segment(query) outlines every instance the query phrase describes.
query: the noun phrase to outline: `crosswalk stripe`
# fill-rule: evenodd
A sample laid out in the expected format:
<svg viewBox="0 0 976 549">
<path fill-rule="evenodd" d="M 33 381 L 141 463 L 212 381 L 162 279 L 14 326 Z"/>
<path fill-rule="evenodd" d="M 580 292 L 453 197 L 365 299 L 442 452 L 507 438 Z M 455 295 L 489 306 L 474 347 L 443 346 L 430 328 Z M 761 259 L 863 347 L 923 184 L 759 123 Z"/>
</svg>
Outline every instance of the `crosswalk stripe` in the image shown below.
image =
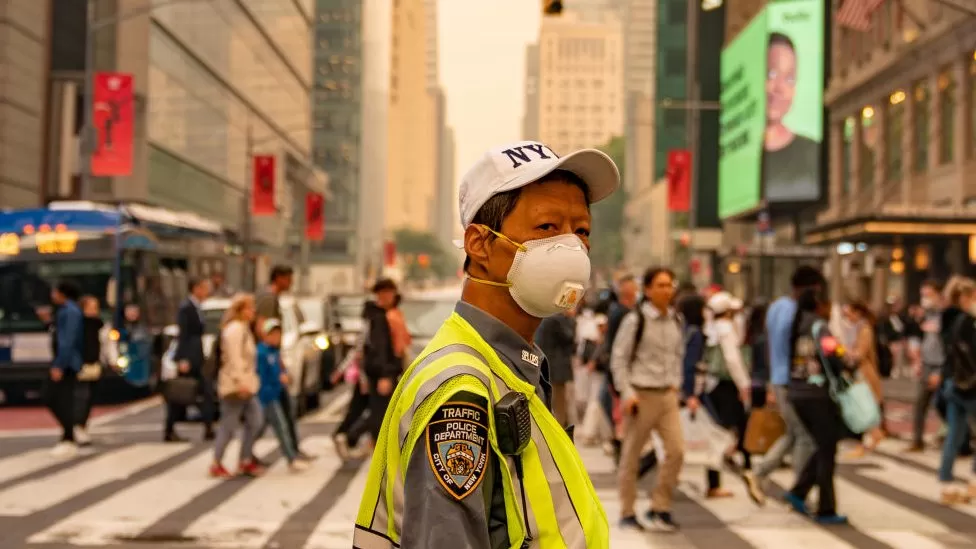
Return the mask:
<svg viewBox="0 0 976 549">
<path fill-rule="evenodd" d="M 847 480 L 839 475 L 835 475 L 834 481 L 838 512 L 848 514 L 851 524 L 863 530 L 868 530 L 893 526 L 915 531 L 940 533 L 949 531 L 944 524 L 937 522 L 922 514 L 907 508 L 894 501 L 879 496 Z M 776 471 L 769 477 L 788 490 L 795 479 L 792 473 L 787 471 Z"/>
<path fill-rule="evenodd" d="M 821 529 L 788 527 L 734 527 L 736 534 L 745 539 L 756 549 L 782 549 L 786 547 L 807 548 L 820 547 L 834 549 L 856 549 L 851 545 L 838 539 Z"/>
<path fill-rule="evenodd" d="M 947 549 L 946 545 L 923 535 L 913 531 L 898 530 L 886 531 L 882 530 L 873 532 L 872 533 L 876 538 L 892 547 L 892 549 Z M 898 524 L 893 521 L 892 524 Z"/>
<path fill-rule="evenodd" d="M 929 475 L 918 471 L 913 468 L 890 461 L 878 459 L 874 462 L 878 465 L 878 469 L 864 469 L 859 472 L 860 475 L 883 483 L 892 485 L 899 490 L 919 498 L 934 503 L 939 501 L 939 487 L 936 479 Z M 969 506 L 960 506 L 955 508 L 959 512 L 976 517 L 976 508 Z"/>
<path fill-rule="evenodd" d="M 0 516 L 26 516 L 76 496 L 102 484 L 115 480 L 122 480 L 153 464 L 161 462 L 187 449 L 186 445 L 155 443 L 129 446 L 94 458 L 41 479 L 27 481 L 0 492 Z"/>
<path fill-rule="evenodd" d="M 352 544 L 353 526 L 357 517 L 362 495 L 365 489 L 371 462 L 368 461 L 362 464 L 345 491 L 329 511 L 318 522 L 305 544 L 304 549 L 348 549 Z"/>
<path fill-rule="evenodd" d="M 284 459 L 278 460 L 261 478 L 254 480 L 228 500 L 190 525 L 183 534 L 199 543 L 215 548 L 230 547 L 247 549 L 264 547 L 281 523 L 313 498 L 342 463 L 334 455 L 330 438 L 323 436 L 314 436 L 304 439 L 305 449 L 328 456 L 317 461 L 311 470 L 298 474 L 290 474 L 287 469 L 288 465 Z"/>
<path fill-rule="evenodd" d="M 895 460 L 903 460 L 907 462 L 914 463 L 923 468 L 938 471 L 941 463 L 941 448 L 936 452 L 923 452 L 915 453 L 902 451 L 903 447 L 900 447 L 895 441 L 889 440 L 885 440 L 877 447 L 882 453 L 875 455 L 876 457 Z M 954 475 L 958 478 L 965 478 L 971 469 L 972 465 L 972 458 L 959 458 L 954 461 L 953 469 Z"/>
<path fill-rule="evenodd" d="M 302 422 L 311 424 L 330 423 L 340 420 L 342 415 L 345 411 L 352 396 L 352 389 L 344 387 L 330 394 L 331 400 L 319 410 L 303 418 Z"/>
<path fill-rule="evenodd" d="M 199 494 L 222 482 L 205 474 L 212 459 L 212 453 L 209 449 L 162 475 L 142 482 L 92 506 L 88 507 L 30 538 L 29 542 L 40 543 L 69 542 L 76 545 L 100 546 L 137 536 L 162 516 L 189 503 Z"/>
<path fill-rule="evenodd" d="M 56 458 L 51 455 L 51 451 L 47 448 L 32 450 L 23 453 L 0 459 L 0 484 L 34 473 L 43 469 L 61 463 L 65 463 L 63 459 Z"/>
</svg>

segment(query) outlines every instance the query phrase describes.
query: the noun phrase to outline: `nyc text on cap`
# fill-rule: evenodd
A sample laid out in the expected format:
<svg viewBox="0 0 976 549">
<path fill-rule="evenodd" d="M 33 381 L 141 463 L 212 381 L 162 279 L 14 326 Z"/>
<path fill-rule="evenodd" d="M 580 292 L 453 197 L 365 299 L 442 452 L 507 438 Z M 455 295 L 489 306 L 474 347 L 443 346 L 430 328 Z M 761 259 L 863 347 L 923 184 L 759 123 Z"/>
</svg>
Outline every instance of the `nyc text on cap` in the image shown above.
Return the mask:
<svg viewBox="0 0 976 549">
<path fill-rule="evenodd" d="M 588 186 L 591 202 L 597 202 L 611 195 L 618 188 L 620 178 L 618 169 L 610 157 L 597 149 L 585 149 L 574 152 L 561 158 L 546 145 L 535 141 L 524 141 L 492 149 L 482 156 L 463 177 L 459 191 L 459 210 L 462 227 L 467 227 L 480 209 L 492 196 L 523 187 L 544 177 L 556 170 L 563 170 L 574 173 Z"/>
</svg>

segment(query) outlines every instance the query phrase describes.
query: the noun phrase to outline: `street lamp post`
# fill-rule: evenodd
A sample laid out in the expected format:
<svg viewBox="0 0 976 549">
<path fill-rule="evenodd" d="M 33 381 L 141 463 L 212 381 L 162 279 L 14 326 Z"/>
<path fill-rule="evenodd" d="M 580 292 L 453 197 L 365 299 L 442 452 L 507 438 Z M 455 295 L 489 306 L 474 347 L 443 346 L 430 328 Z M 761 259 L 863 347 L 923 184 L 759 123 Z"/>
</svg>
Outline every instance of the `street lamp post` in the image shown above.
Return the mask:
<svg viewBox="0 0 976 549">
<path fill-rule="evenodd" d="M 214 0 L 162 0 L 151 3 L 147 6 L 100 20 L 95 20 L 95 5 L 98 0 L 87 0 L 87 20 L 85 42 L 84 101 L 83 110 L 83 123 L 81 133 L 81 179 L 80 198 L 85 199 L 90 197 L 91 187 L 91 175 L 92 160 L 97 144 L 96 131 L 93 124 L 94 96 L 94 39 L 96 32 L 106 27 L 137 17 L 149 14 L 155 10 L 172 4 L 192 2 L 210 2 Z"/>
</svg>

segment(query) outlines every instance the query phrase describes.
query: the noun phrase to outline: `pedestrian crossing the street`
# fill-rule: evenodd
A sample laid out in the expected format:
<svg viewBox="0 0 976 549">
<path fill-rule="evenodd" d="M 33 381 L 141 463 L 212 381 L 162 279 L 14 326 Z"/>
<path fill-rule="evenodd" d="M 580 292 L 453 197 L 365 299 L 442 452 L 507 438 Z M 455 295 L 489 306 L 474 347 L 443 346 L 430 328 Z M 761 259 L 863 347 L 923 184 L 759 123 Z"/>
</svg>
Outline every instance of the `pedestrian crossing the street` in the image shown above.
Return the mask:
<svg viewBox="0 0 976 549">
<path fill-rule="evenodd" d="M 366 482 L 368 463 L 339 461 L 328 435 L 318 434 L 305 438 L 304 448 L 320 456 L 309 471 L 290 474 L 272 438 L 259 439 L 255 451 L 274 463 L 265 476 L 257 479 L 212 479 L 205 474 L 211 459 L 210 447 L 200 444 L 132 443 L 68 459 L 52 458 L 47 451 L 32 450 L 0 459 L 0 548 L 139 547 L 177 542 L 188 549 L 232 548 L 249 549 L 350 549 L 353 523 Z M 896 442 L 885 442 L 878 453 L 839 466 L 836 484 L 840 511 L 850 515 L 849 527 L 822 527 L 790 512 L 772 499 L 764 509 L 752 504 L 739 477 L 731 473 L 723 474 L 723 486 L 734 494 L 733 498 L 712 500 L 704 497 L 705 470 L 690 464 L 683 471 L 673 514 L 682 526 L 680 534 L 621 531 L 615 528 L 619 513 L 613 463 L 598 447 L 580 450 L 611 523 L 612 549 L 667 547 L 677 549 L 780 549 L 784 548 L 959 549 L 976 544 L 976 506 L 948 508 L 939 505 L 935 472 L 939 459 L 935 453 L 904 455 Z M 793 476 L 787 469 L 773 474 L 773 484 L 788 488 Z M 233 466 L 238 447 L 232 444 L 225 460 Z M 956 472 L 963 473 L 970 467 L 969 460 L 960 460 Z M 646 490 L 639 504 L 646 505 Z"/>
</svg>

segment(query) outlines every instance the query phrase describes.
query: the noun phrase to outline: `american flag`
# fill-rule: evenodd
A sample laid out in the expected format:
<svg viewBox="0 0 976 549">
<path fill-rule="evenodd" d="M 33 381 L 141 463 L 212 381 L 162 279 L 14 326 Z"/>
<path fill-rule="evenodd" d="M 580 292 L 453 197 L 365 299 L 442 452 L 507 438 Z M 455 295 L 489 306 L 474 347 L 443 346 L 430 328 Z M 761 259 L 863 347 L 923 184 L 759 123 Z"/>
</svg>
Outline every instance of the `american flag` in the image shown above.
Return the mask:
<svg viewBox="0 0 976 549">
<path fill-rule="evenodd" d="M 865 32 L 871 28 L 871 24 L 870 15 L 880 7 L 887 0 L 844 0 L 836 15 L 836 20 L 839 25 L 860 32 Z"/>
</svg>

